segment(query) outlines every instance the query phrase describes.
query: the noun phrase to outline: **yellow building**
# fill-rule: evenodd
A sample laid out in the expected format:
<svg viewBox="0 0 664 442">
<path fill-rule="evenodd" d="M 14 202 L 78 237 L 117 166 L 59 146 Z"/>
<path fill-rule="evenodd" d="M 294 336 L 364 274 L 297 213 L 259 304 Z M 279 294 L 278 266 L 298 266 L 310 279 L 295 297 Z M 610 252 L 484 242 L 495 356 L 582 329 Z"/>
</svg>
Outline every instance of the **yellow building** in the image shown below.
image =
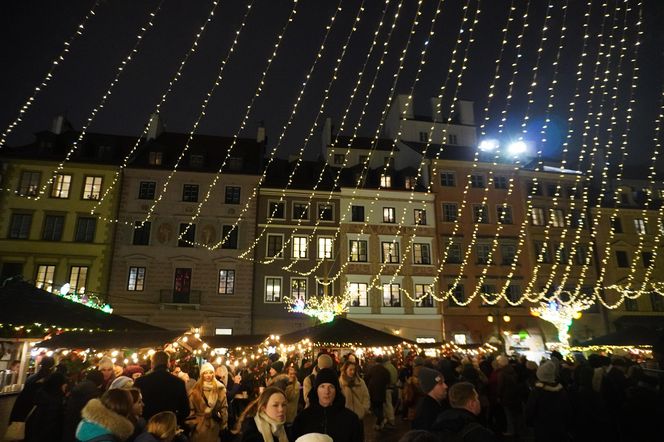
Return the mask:
<svg viewBox="0 0 664 442">
<path fill-rule="evenodd" d="M 2 165 L 0 208 L 0 280 L 18 275 L 48 290 L 58 290 L 66 283 L 70 284 L 70 292 L 99 294 L 104 300 L 107 294 L 114 229 L 119 182 L 111 189 L 122 153 L 133 140 L 128 137 L 94 134 L 87 134 L 61 170 L 58 166 L 80 134 L 64 126 L 65 121 L 61 117 L 56 119 L 53 130 L 38 133 L 34 143 L 21 147 L 4 149 L 0 158 Z"/>
</svg>

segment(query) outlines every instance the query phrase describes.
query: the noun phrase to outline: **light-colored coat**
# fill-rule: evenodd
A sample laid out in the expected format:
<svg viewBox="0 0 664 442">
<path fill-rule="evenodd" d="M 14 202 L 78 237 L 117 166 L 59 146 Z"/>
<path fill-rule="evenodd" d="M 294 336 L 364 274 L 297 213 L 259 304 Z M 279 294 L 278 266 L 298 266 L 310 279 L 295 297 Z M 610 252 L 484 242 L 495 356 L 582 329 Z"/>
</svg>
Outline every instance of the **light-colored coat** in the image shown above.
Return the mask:
<svg viewBox="0 0 664 442">
<path fill-rule="evenodd" d="M 363 379 L 356 376 L 352 386 L 345 380 L 343 374 L 339 379 L 342 392 L 345 397 L 346 403 L 345 402 L 346 407 L 358 415 L 359 419 L 362 419 L 368 412 L 370 408 L 370 398 L 368 389 Z"/>
<path fill-rule="evenodd" d="M 227 426 L 228 416 L 228 406 L 226 394 L 226 390 L 222 383 L 214 380 L 216 387 L 216 400 L 220 402 L 219 413 L 221 417 L 221 421 L 214 420 L 211 416 L 211 408 L 214 408 L 215 403 L 206 404 L 203 391 L 198 382 L 192 389 L 189 396 L 190 400 L 191 416 L 195 416 L 192 425 L 195 425 L 194 430 L 190 438 L 190 442 L 217 442 L 220 430 Z"/>
<path fill-rule="evenodd" d="M 292 423 L 297 415 L 300 392 L 300 382 L 296 379 L 294 383 L 289 383 L 284 390 L 287 401 L 286 423 Z"/>
</svg>

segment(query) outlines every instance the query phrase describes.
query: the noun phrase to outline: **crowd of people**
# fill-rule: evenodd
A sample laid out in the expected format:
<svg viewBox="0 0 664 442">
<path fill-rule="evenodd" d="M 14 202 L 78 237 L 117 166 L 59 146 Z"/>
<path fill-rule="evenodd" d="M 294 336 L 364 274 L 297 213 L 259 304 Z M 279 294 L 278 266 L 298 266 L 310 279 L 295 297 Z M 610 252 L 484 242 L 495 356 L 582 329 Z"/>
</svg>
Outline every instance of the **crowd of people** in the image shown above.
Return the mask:
<svg viewBox="0 0 664 442">
<path fill-rule="evenodd" d="M 552 351 L 550 359 L 535 362 L 519 357 L 500 355 L 427 357 L 411 354 L 395 359 L 379 356 L 359 360 L 354 354 L 322 353 L 312 360 L 283 358 L 274 354 L 255 370 L 234 371 L 234 366 L 206 363 L 184 371 L 162 351 L 154 352 L 150 367 L 116 365 L 109 357 L 102 357 L 95 366 L 80 373 L 70 373 L 50 357 L 42 356 L 38 371 L 28 378 L 12 409 L 9 423 L 24 423 L 24 441 L 103 442 L 131 441 L 254 442 L 358 441 L 381 440 L 398 428 L 411 427 L 401 441 L 587 441 L 658 441 L 658 418 L 664 415 L 664 354 L 654 350 L 654 358 L 640 364 L 624 357 L 576 354 L 571 358 Z"/>
</svg>

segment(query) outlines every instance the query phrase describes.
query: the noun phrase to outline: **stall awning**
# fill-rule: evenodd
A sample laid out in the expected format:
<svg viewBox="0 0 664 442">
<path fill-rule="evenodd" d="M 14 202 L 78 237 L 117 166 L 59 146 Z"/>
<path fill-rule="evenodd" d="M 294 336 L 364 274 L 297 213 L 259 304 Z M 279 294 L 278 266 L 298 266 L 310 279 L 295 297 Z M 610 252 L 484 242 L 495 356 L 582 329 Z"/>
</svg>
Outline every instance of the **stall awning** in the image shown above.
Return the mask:
<svg viewBox="0 0 664 442">
<path fill-rule="evenodd" d="M 201 340 L 213 348 L 251 347 L 256 346 L 262 343 L 270 336 L 266 334 L 261 334 L 259 335 L 219 335 L 203 336 Z"/>
<path fill-rule="evenodd" d="M 664 330 L 664 316 L 660 315 L 659 316 L 641 315 L 624 315 L 614 321 L 614 323 L 618 329 L 632 326 L 636 326 L 654 329 L 655 330 Z"/>
<path fill-rule="evenodd" d="M 143 331 L 111 332 L 99 332 L 91 333 L 86 331 L 66 332 L 36 344 L 39 347 L 54 349 L 60 348 L 73 349 L 85 349 L 89 348 L 94 349 L 133 348 L 137 349 L 144 348 L 151 348 L 160 347 L 176 340 L 186 332 L 182 331 L 162 330 L 145 330 Z"/>
<path fill-rule="evenodd" d="M 663 333 L 645 327 L 637 326 L 623 328 L 615 332 L 604 335 L 579 344 L 579 347 L 606 346 L 650 346 L 655 344 L 663 337 Z"/>
<path fill-rule="evenodd" d="M 286 334 L 280 337 L 280 342 L 287 344 L 294 344 L 308 338 L 314 346 L 343 347 L 351 346 L 351 345 L 364 347 L 375 346 L 392 346 L 397 345 L 405 341 L 415 343 L 398 336 L 383 332 L 342 317 L 336 317 L 333 321 Z"/>
<path fill-rule="evenodd" d="M 53 329 L 51 327 L 74 329 L 127 331 L 128 330 L 163 330 L 163 329 L 114 314 L 110 314 L 69 300 L 41 289 L 21 280 L 8 280 L 0 289 L 0 334 L 7 336 L 43 336 L 47 333 L 39 334 L 38 327 Z M 32 334 L 26 332 L 30 329 Z"/>
</svg>

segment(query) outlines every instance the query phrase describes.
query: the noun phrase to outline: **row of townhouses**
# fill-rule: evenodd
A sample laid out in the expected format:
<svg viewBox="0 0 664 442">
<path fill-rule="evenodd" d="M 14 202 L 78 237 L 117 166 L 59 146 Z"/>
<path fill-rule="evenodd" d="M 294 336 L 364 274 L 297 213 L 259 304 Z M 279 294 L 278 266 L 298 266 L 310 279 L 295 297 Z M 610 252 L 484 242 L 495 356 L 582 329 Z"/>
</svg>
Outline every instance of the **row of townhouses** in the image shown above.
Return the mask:
<svg viewBox="0 0 664 442">
<path fill-rule="evenodd" d="M 542 341 L 554 340 L 555 331 L 543 321 L 530 315 L 530 302 L 518 303 L 528 293 L 563 287 L 591 294 L 596 287 L 641 280 L 654 259 L 654 278 L 662 274 L 664 256 L 657 241 L 661 220 L 657 215 L 664 189 L 655 189 L 644 179 L 613 181 L 602 204 L 591 204 L 597 192 L 587 176 L 539 159 L 534 165 L 497 160 L 492 153 L 478 152 L 472 102 L 461 102 L 451 124 L 436 119 L 436 99 L 431 99 L 431 115 L 415 116 L 404 95 L 397 98 L 390 112 L 383 137 L 377 140 L 337 135 L 329 122 L 323 128 L 319 161 L 275 159 L 267 166 L 265 130 L 259 127 L 256 139 L 240 139 L 166 132 L 155 117 L 144 139 L 90 132 L 82 139 L 63 117 L 56 118 L 51 129 L 36 134 L 34 143 L 1 151 L 0 240 L 0 278 L 20 275 L 46 290 L 58 290 L 67 282 L 72 292 L 97 294 L 112 305 L 116 313 L 173 330 L 202 325 L 208 334 L 282 333 L 312 325 L 312 318 L 286 310 L 285 298 L 303 299 L 322 294 L 350 296 L 349 318 L 412 339 L 455 340 L 460 343 L 479 343 L 502 331 L 539 336 Z M 661 321 L 664 316 L 664 297 L 654 294 L 627 301 L 610 310 L 597 303 L 572 327 L 572 338 L 580 341 L 629 322 Z M 486 296 L 504 291 L 511 303 L 501 301 L 493 305 Z M 617 300 L 615 292 L 601 290 L 609 305 Z M 436 297 L 451 289 L 455 298 L 439 302 Z M 70 160 L 60 165 L 69 152 Z"/>
</svg>

